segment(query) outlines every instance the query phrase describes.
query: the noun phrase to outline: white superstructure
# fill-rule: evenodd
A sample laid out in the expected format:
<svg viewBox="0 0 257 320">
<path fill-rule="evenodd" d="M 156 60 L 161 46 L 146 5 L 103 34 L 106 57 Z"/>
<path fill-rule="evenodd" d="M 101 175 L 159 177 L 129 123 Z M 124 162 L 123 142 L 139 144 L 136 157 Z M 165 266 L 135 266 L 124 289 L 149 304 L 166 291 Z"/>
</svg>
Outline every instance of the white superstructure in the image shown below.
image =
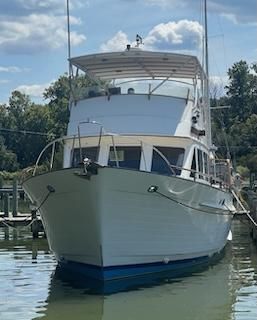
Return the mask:
<svg viewBox="0 0 257 320">
<path fill-rule="evenodd" d="M 73 100 L 70 107 L 70 118 L 67 135 L 64 139 L 64 156 L 63 169 L 57 171 L 54 165 L 56 141 L 45 148 L 52 147 L 52 153 L 49 172 L 39 175 L 35 169 L 34 176 L 24 182 L 24 188 L 39 208 L 50 245 L 61 265 L 68 267 L 83 267 L 87 275 L 102 279 L 110 279 L 166 270 L 200 262 L 221 251 L 225 245 L 234 210 L 232 197 L 229 191 L 230 181 L 230 166 L 226 161 L 216 162 L 210 141 L 209 113 L 206 95 L 206 77 L 196 57 L 176 54 L 144 51 L 137 49 L 130 49 L 122 52 L 95 54 L 71 59 L 72 65 L 85 72 L 95 85 L 87 88 L 73 88 Z"/>
</svg>

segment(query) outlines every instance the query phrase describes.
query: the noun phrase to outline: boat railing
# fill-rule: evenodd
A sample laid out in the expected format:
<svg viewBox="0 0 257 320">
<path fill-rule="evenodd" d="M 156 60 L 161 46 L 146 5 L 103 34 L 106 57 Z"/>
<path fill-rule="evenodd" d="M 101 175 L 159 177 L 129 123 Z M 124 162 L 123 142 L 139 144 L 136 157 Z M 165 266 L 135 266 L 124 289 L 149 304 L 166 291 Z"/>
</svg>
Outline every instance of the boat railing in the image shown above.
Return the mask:
<svg viewBox="0 0 257 320">
<path fill-rule="evenodd" d="M 199 181 L 199 177 L 202 177 L 202 179 L 200 180 L 208 182 L 212 185 L 216 185 L 222 188 L 229 189 L 231 185 L 231 183 L 229 183 L 223 179 L 222 180 L 222 176 L 215 176 L 214 174 L 204 173 L 193 169 L 189 169 L 187 168 L 174 165 L 170 165 L 174 170 L 178 170 L 182 172 L 182 171 L 189 172 L 194 181 L 196 181 L 197 178 Z"/>
<path fill-rule="evenodd" d="M 215 176 L 219 179 L 223 181 L 228 185 L 231 186 L 232 184 L 232 175 L 231 171 L 232 167 L 229 159 L 215 159 L 214 167 L 215 169 Z"/>
<path fill-rule="evenodd" d="M 69 167 L 72 167 L 72 161 L 75 148 L 75 142 L 77 141 L 79 151 L 80 159 L 80 163 L 82 164 L 87 155 L 83 154 L 82 147 L 81 139 L 85 137 L 80 137 L 80 130 L 77 135 L 69 136 L 65 136 L 61 138 L 56 139 L 49 143 L 43 148 L 38 157 L 32 174 L 33 176 L 37 175 L 37 172 L 42 173 L 46 171 L 47 172 L 58 169 L 54 164 L 56 152 L 57 145 L 60 144 L 65 147 L 65 141 L 70 141 L 72 145 L 71 150 Z M 100 161 L 99 160 L 99 151 L 101 146 L 101 142 L 103 137 L 111 137 L 111 145 L 113 148 L 115 159 L 116 167 L 120 168 L 119 162 L 120 162 L 118 157 L 117 146 L 115 140 L 115 136 L 121 138 L 122 136 L 117 134 L 108 132 L 104 132 L 103 127 L 100 127 L 100 132 L 98 142 L 96 162 Z M 176 170 L 172 166 L 169 161 L 156 147 L 152 146 L 153 150 L 160 156 L 167 165 L 170 171 L 171 175 L 176 175 Z M 138 144 L 141 145 L 142 154 L 142 158 L 144 162 L 144 168 L 147 168 L 146 159 L 144 152 L 143 144 L 147 146 L 147 143 L 135 137 L 128 137 Z M 49 155 L 50 160 L 46 162 L 42 169 L 40 165 L 43 155 L 50 149 Z M 97 124 L 96 122 L 92 124 Z"/>
<path fill-rule="evenodd" d="M 65 136 L 54 140 L 46 145 L 40 153 L 36 162 L 32 175 L 35 176 L 37 172 L 41 173 L 58 169 L 54 164 L 56 157 L 58 143 L 65 147 L 67 141 L 70 141 L 71 147 L 69 167 L 73 167 L 73 158 L 76 142 L 78 146 L 80 163 L 83 164 L 84 160 L 87 156 L 83 154 L 83 150 L 81 139 L 87 138 L 89 137 L 81 137 L 80 132 L 80 125 L 91 124 L 99 126 L 99 134 L 97 148 L 96 162 L 99 162 L 99 153 L 103 137 L 111 137 L 111 146 L 113 147 L 115 163 L 117 168 L 120 167 L 116 143 L 115 140 L 116 137 L 130 139 L 137 144 L 141 145 L 142 155 L 145 171 L 147 167 L 143 145 L 149 145 L 164 161 L 169 169 L 172 176 L 178 175 L 177 172 L 181 173 L 184 172 L 190 172 L 190 176 L 195 180 L 201 180 L 211 184 L 211 185 L 218 186 L 222 188 L 229 188 L 231 184 L 230 165 L 227 160 L 221 159 L 216 159 L 214 165 L 215 169 L 208 173 L 201 172 L 196 170 L 183 167 L 171 164 L 161 151 L 157 148 L 137 138 L 138 137 L 120 135 L 116 133 L 106 132 L 102 124 L 95 121 L 81 121 L 78 126 L 78 134 L 71 136 Z M 39 165 L 43 155 L 49 149 L 51 149 L 48 155 L 50 159 L 43 167 Z M 63 165 L 62 161 L 59 166 Z"/>
</svg>

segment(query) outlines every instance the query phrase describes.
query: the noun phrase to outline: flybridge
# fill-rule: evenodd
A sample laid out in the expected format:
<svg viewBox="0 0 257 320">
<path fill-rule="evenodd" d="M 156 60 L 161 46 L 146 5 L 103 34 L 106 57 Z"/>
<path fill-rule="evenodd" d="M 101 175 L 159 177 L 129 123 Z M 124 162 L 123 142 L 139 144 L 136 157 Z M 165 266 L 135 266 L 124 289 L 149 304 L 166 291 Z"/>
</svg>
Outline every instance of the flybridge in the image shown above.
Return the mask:
<svg viewBox="0 0 257 320">
<path fill-rule="evenodd" d="M 205 75 L 201 65 L 195 56 L 170 53 L 145 51 L 137 49 L 120 52 L 104 53 L 87 55 L 71 58 L 70 63 L 74 66 L 83 71 L 91 78 L 107 80 L 115 79 L 134 78 L 149 78 L 153 79 L 160 78 L 174 78 L 183 79 L 204 78 Z"/>
</svg>

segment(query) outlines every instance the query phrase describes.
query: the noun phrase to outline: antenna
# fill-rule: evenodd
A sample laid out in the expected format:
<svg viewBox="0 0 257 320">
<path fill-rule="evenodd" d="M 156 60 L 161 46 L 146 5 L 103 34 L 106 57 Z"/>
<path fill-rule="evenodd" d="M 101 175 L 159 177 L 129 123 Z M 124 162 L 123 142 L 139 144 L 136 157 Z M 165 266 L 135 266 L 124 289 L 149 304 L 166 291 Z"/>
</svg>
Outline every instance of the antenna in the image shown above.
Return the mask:
<svg viewBox="0 0 257 320">
<path fill-rule="evenodd" d="M 142 43 L 143 45 L 143 38 L 139 35 L 137 33 L 136 38 L 136 47 L 139 47 Z"/>
</svg>

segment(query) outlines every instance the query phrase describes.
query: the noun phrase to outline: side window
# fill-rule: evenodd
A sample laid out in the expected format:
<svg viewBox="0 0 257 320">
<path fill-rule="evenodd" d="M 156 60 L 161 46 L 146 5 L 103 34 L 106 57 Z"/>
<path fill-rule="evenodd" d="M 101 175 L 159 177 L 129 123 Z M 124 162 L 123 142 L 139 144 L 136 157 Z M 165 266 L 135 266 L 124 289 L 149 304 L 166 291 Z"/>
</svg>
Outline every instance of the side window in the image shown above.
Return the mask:
<svg viewBox="0 0 257 320">
<path fill-rule="evenodd" d="M 209 175 L 209 161 L 207 153 L 204 152 L 203 154 L 204 158 L 204 172 L 206 176 L 205 175 L 205 180 L 209 181 L 208 180 L 208 176 L 206 175 Z"/>
<path fill-rule="evenodd" d="M 203 160 L 202 151 L 198 149 L 197 148 L 198 162 L 198 169 L 199 173 L 203 173 Z M 203 175 L 199 174 L 199 178 L 202 179 L 204 178 Z"/>
<path fill-rule="evenodd" d="M 196 170 L 197 172 L 196 167 L 196 159 L 195 150 L 194 148 L 193 156 L 192 160 L 191 169 L 192 170 L 190 174 L 190 177 L 195 177 L 196 175 Z"/>
<path fill-rule="evenodd" d="M 141 147 L 127 147 L 117 146 L 116 149 L 116 153 L 113 147 L 110 147 L 108 165 L 112 167 L 116 167 L 117 165 L 117 160 L 120 166 L 118 167 L 135 169 L 139 170 L 140 166 L 141 151 Z M 117 159 L 116 158 L 117 155 Z"/>
<path fill-rule="evenodd" d="M 183 165 L 184 154 L 184 150 L 185 149 L 181 148 L 163 147 L 155 146 L 156 150 L 157 148 L 169 162 L 170 164 L 178 167 L 182 167 Z M 170 175 L 171 171 L 168 165 L 164 159 L 163 159 L 159 153 L 154 150 L 153 149 L 153 154 L 151 171 L 163 174 L 167 174 Z M 173 169 L 176 173 L 178 176 L 181 172 L 181 170 L 177 168 L 173 168 Z"/>
<path fill-rule="evenodd" d="M 83 148 L 81 149 L 82 153 L 82 161 L 84 158 L 88 158 L 92 160 L 90 161 L 97 161 L 97 155 L 98 147 L 86 147 L 88 148 Z M 72 165 L 73 167 L 77 167 L 81 161 L 80 156 L 80 150 L 79 148 L 75 148 L 73 154 Z"/>
</svg>

